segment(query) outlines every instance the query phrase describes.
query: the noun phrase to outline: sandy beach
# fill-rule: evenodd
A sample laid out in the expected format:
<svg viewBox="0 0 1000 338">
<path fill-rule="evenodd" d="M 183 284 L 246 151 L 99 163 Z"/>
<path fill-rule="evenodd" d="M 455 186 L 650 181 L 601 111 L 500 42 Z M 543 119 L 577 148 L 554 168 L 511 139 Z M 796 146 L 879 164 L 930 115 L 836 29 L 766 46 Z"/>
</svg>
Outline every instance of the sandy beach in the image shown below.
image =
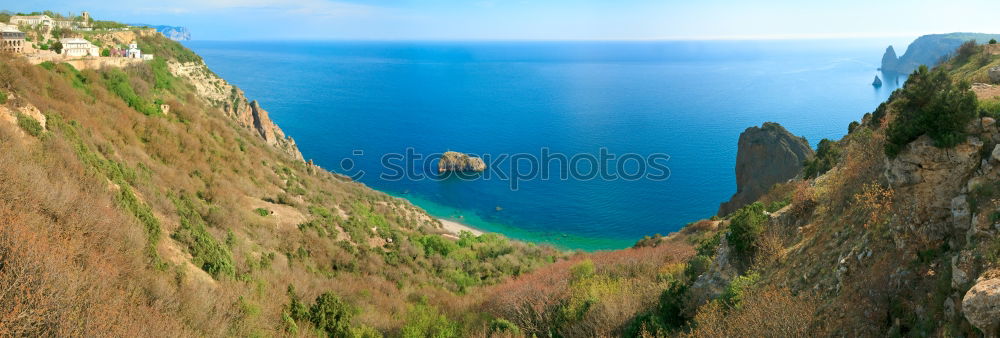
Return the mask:
<svg viewBox="0 0 1000 338">
<path fill-rule="evenodd" d="M 457 236 L 461 231 L 468 231 L 472 233 L 477 236 L 484 234 L 482 231 L 475 229 L 463 224 L 456 221 L 440 218 L 437 219 L 442 223 L 444 229 L 453 234 Z"/>
</svg>

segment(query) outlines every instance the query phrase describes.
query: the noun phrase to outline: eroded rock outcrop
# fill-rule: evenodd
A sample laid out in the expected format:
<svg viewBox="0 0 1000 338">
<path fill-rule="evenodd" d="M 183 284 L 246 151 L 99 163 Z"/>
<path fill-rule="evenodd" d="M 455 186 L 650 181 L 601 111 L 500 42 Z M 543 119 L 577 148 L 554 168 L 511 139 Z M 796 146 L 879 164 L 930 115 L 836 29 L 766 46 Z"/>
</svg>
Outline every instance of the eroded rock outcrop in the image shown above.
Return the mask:
<svg viewBox="0 0 1000 338">
<path fill-rule="evenodd" d="M 962 300 L 962 308 L 965 318 L 974 326 L 980 330 L 988 337 L 995 337 L 1000 336 L 1000 273 L 984 274 L 977 282 L 965 295 Z"/>
<path fill-rule="evenodd" d="M 268 112 L 262 108 L 258 102 L 248 100 L 243 91 L 211 72 L 203 62 L 191 63 L 181 63 L 171 60 L 168 64 L 171 73 L 175 76 L 187 79 L 193 84 L 198 95 L 206 99 L 213 105 L 220 109 L 240 126 L 251 130 L 268 144 L 277 149 L 297 159 L 304 160 L 294 140 L 286 135 L 270 118 Z"/>
<path fill-rule="evenodd" d="M 721 204 L 718 214 L 724 216 L 756 200 L 770 189 L 774 184 L 784 182 L 797 176 L 803 168 L 803 162 L 815 154 L 805 138 L 793 135 L 780 125 L 772 122 L 768 122 L 759 127 L 752 127 L 745 130 L 739 137 L 736 169 L 737 191 L 728 202 Z"/>
<path fill-rule="evenodd" d="M 438 163 L 438 168 L 440 173 L 451 172 L 481 172 L 485 170 L 486 166 L 483 160 L 480 158 L 457 152 L 451 151 L 444 153 Z"/>
</svg>

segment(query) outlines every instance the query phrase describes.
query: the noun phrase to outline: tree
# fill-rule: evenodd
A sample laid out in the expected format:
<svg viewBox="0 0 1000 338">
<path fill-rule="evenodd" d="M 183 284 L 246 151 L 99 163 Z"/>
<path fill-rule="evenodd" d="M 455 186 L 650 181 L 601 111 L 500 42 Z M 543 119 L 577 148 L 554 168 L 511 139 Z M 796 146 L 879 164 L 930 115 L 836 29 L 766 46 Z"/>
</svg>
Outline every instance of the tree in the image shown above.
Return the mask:
<svg viewBox="0 0 1000 338">
<path fill-rule="evenodd" d="M 736 211 L 732 217 L 728 233 L 726 238 L 736 257 L 745 261 L 749 262 L 755 252 L 757 239 L 763 231 L 768 216 L 764 214 L 765 208 L 763 204 L 759 202 L 755 202 Z"/>
<path fill-rule="evenodd" d="M 885 151 L 888 156 L 895 157 L 908 144 L 922 135 L 926 134 L 932 139 L 935 146 L 941 148 L 950 148 L 964 141 L 966 136 L 965 127 L 978 113 L 976 96 L 967 82 L 954 82 L 941 67 L 931 71 L 925 66 L 920 66 L 909 78 L 896 103 L 899 113 L 887 130 L 887 140 Z"/>
<path fill-rule="evenodd" d="M 57 41 L 51 45 L 50 49 L 54 51 L 58 54 L 62 54 L 63 46 L 61 42 Z"/>
<path fill-rule="evenodd" d="M 991 39 L 989 42 L 990 46 L 991 45 L 997 44 L 997 40 L 995 39 Z"/>
</svg>

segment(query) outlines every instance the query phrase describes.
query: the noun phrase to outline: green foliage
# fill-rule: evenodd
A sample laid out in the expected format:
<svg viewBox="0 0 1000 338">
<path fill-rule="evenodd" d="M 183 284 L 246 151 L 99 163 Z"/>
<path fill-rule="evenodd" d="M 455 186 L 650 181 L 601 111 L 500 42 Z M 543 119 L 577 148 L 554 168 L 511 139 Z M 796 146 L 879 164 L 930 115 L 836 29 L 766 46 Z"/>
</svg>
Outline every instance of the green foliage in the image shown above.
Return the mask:
<svg viewBox="0 0 1000 338">
<path fill-rule="evenodd" d="M 154 54 L 156 58 L 172 59 L 182 63 L 193 62 L 199 62 L 202 60 L 200 56 L 176 41 L 173 41 L 159 34 L 145 36 L 140 36 L 137 42 L 146 54 Z"/>
<path fill-rule="evenodd" d="M 351 334 L 350 324 L 356 310 L 348 304 L 343 301 L 338 297 L 328 292 L 318 296 L 309 311 L 309 320 L 316 328 L 324 332 L 330 337 L 347 337 Z"/>
<path fill-rule="evenodd" d="M 1000 182 L 990 181 L 974 186 L 967 196 L 970 209 L 973 213 L 978 213 L 982 204 L 996 198 L 1000 195 Z"/>
<path fill-rule="evenodd" d="M 169 90 L 173 88 L 174 77 L 170 72 L 164 58 L 156 58 L 153 60 L 146 63 L 149 64 L 155 79 L 154 88 L 157 89 Z"/>
<path fill-rule="evenodd" d="M 791 204 L 791 200 L 789 199 L 785 199 L 781 200 L 777 200 L 772 202 L 767 205 L 766 210 L 768 212 L 775 212 Z"/>
<path fill-rule="evenodd" d="M 678 281 L 673 281 L 667 289 L 662 292 L 657 307 L 652 311 L 637 316 L 629 325 L 625 330 L 624 336 L 629 337 L 638 337 L 642 336 L 644 332 L 656 336 L 664 336 L 685 326 L 692 319 L 685 307 L 690 297 L 688 284 Z"/>
<path fill-rule="evenodd" d="M 853 133 L 860 125 L 860 123 L 856 121 L 853 121 L 849 123 L 848 128 L 848 133 Z"/>
<path fill-rule="evenodd" d="M 983 49 L 977 44 L 976 40 L 969 40 L 960 45 L 956 52 L 955 59 L 955 63 L 961 64 L 966 62 L 974 55 L 980 52 Z"/>
<path fill-rule="evenodd" d="M 129 27 L 127 25 L 111 21 L 102 21 L 96 20 L 92 22 L 91 27 L 95 30 L 100 30 L 117 29 Z"/>
<path fill-rule="evenodd" d="M 460 337 L 461 335 L 458 324 L 450 320 L 436 308 L 432 306 L 423 304 L 419 304 L 411 307 L 406 316 L 406 323 L 402 329 L 402 337 L 407 338 L 437 338 Z"/>
<path fill-rule="evenodd" d="M 3 91 L 0 91 L 0 105 L 5 104 L 7 103 L 8 97 L 7 93 Z"/>
<path fill-rule="evenodd" d="M 56 64 L 50 61 L 45 61 L 41 63 L 38 65 L 44 69 L 49 70 L 51 70 L 50 71 L 54 69 L 56 65 Z"/>
<path fill-rule="evenodd" d="M 193 263 L 217 279 L 226 276 L 233 277 L 235 273 L 231 251 L 208 232 L 206 222 L 196 209 L 195 202 L 183 194 L 180 198 L 173 198 L 180 220 L 180 227 L 172 236 L 175 240 L 186 245 L 193 258 Z"/>
<path fill-rule="evenodd" d="M 996 119 L 1000 118 L 1000 100 L 993 98 L 995 99 L 978 100 L 980 114 L 981 116 L 990 117 Z"/>
<path fill-rule="evenodd" d="M 736 211 L 731 219 L 727 236 L 728 244 L 733 250 L 735 256 L 747 261 L 753 256 L 757 239 L 763 231 L 768 217 L 764 213 L 765 209 L 763 204 L 759 202 L 755 202 Z"/>
<path fill-rule="evenodd" d="M 997 44 L 997 40 L 995 39 L 990 39 L 988 43 L 991 45 L 993 45 Z"/>
<path fill-rule="evenodd" d="M 899 114 L 887 129 L 888 138 L 885 150 L 888 156 L 895 157 L 906 145 L 922 135 L 927 134 L 933 141 L 935 146 L 942 148 L 950 148 L 965 140 L 965 126 L 977 115 L 977 99 L 967 82 L 954 83 L 945 70 L 938 68 L 930 72 L 926 66 L 922 66 L 910 76 L 898 99 Z"/>
<path fill-rule="evenodd" d="M 61 42 L 57 41 L 58 42 L 54 42 L 50 47 L 50 49 L 58 54 L 61 54 L 62 52 L 63 46 Z"/>
<path fill-rule="evenodd" d="M 489 334 L 492 335 L 503 334 L 513 336 L 521 336 L 521 331 L 519 327 L 515 324 L 505 319 L 498 318 L 491 321 L 489 325 L 488 330 Z"/>
<path fill-rule="evenodd" d="M 32 117 L 28 115 L 18 112 L 16 114 L 17 124 L 27 133 L 32 136 L 38 137 L 42 134 L 43 128 L 39 122 Z"/>
<path fill-rule="evenodd" d="M 264 208 L 257 208 L 253 211 L 258 215 L 264 217 L 268 216 L 270 215 L 270 211 Z"/>
<path fill-rule="evenodd" d="M 721 297 L 722 301 L 726 304 L 734 308 L 738 308 L 745 296 L 746 292 L 756 284 L 760 279 L 760 275 L 756 273 L 752 273 L 748 275 L 739 276 L 732 280 Z"/>
<path fill-rule="evenodd" d="M 426 255 L 429 256 L 436 254 L 443 256 L 447 256 L 452 252 L 458 250 L 459 246 L 454 242 L 438 235 L 426 235 L 417 238 L 417 242 L 423 246 Z"/>
<path fill-rule="evenodd" d="M 163 115 L 159 107 L 151 103 L 147 100 L 139 96 L 132 87 L 129 81 L 129 76 L 124 72 L 119 69 L 111 69 L 104 73 L 105 84 L 110 91 L 118 96 L 125 101 L 128 106 L 148 116 Z"/>
<path fill-rule="evenodd" d="M 571 282 L 580 281 L 590 277 L 594 276 L 596 270 L 593 261 L 588 259 L 582 261 L 571 267 L 570 272 L 571 278 Z"/>
<path fill-rule="evenodd" d="M 110 49 L 106 48 L 104 48 L 103 50 L 102 48 L 100 55 L 103 57 L 109 57 L 110 55 Z"/>
<path fill-rule="evenodd" d="M 834 141 L 827 139 L 822 139 L 819 143 L 816 154 L 811 158 L 806 160 L 803 171 L 805 178 L 815 178 L 830 170 L 840 161 L 841 151 L 836 141 Z"/>
<path fill-rule="evenodd" d="M 708 270 L 712 263 L 712 259 L 708 256 L 702 255 L 697 255 L 689 259 L 685 267 L 684 274 L 688 281 L 692 281 L 702 274 Z"/>
</svg>

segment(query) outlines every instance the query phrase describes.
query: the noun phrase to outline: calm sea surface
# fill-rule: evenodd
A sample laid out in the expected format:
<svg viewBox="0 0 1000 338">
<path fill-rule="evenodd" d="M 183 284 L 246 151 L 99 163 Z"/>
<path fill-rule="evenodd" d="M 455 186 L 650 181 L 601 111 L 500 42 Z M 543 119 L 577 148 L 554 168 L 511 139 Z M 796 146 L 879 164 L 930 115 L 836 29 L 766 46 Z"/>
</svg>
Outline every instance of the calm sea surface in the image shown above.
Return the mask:
<svg viewBox="0 0 1000 338">
<path fill-rule="evenodd" d="M 856 40 L 774 41 L 638 42 L 230 42 L 193 41 L 185 44 L 204 57 L 210 68 L 260 102 L 287 134 L 295 138 L 304 156 L 330 170 L 360 177 L 361 183 L 410 200 L 435 216 L 454 219 L 484 230 L 499 232 L 516 239 L 550 243 L 566 248 L 590 250 L 628 247 L 644 235 L 673 232 L 689 222 L 708 217 L 736 190 L 734 168 L 738 136 L 745 128 L 774 120 L 815 145 L 821 138 L 840 138 L 850 122 L 875 108 L 898 85 L 890 79 L 880 90 L 870 86 L 886 45 L 905 46 L 909 39 L 866 39 Z M 560 162 L 552 162 L 550 179 L 527 179 L 511 190 L 511 182 L 496 175 L 469 180 L 453 177 L 442 179 L 417 167 L 413 171 L 433 178 L 388 179 L 379 175 L 396 173 L 382 164 L 384 154 L 405 154 L 408 148 L 423 156 L 453 150 L 496 158 L 502 154 L 540 154 L 544 147 L 551 153 L 598 155 L 603 148 L 613 155 L 667 153 L 670 177 L 665 180 L 559 179 Z M 512 169 L 509 161 L 500 163 L 504 174 L 531 169 L 525 160 Z M 634 160 L 623 167 L 626 171 L 638 168 Z M 587 172 L 589 162 L 577 162 L 578 168 Z"/>
</svg>

